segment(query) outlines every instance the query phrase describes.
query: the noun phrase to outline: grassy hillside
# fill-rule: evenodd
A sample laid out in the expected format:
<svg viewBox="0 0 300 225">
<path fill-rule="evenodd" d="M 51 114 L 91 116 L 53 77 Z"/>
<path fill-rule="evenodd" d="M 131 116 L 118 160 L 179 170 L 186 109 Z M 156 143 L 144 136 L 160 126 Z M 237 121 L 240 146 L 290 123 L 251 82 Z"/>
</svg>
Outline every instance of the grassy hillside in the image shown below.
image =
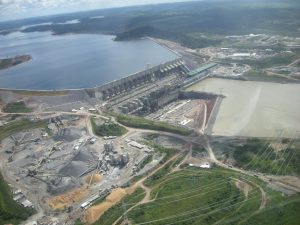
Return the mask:
<svg viewBox="0 0 300 225">
<path fill-rule="evenodd" d="M 0 224 L 18 224 L 24 220 L 25 220 L 34 213 L 34 209 L 29 209 L 22 207 L 15 202 L 12 198 L 12 194 L 10 189 L 9 187 L 4 180 L 0 172 Z"/>
<path fill-rule="evenodd" d="M 300 201 L 299 196 L 296 196 L 295 199 L 291 198 L 289 200 L 285 201 L 282 202 L 277 205 L 273 205 L 260 213 L 255 214 L 250 218 L 242 224 L 247 225 L 267 224 L 273 225 L 282 224 L 295 225 L 299 224 L 300 218 L 299 213 L 300 205 Z"/>
<path fill-rule="evenodd" d="M 144 182 L 151 191 L 150 199 L 143 204 L 136 205 L 144 197 L 136 193 L 135 201 L 127 202 L 122 205 L 120 204 L 108 210 L 101 219 L 94 224 L 100 225 L 111 224 L 121 217 L 125 206 L 129 210 L 126 214 L 129 220 L 133 224 L 143 224 L 160 225 L 167 224 L 192 225 L 233 224 L 250 225 L 255 224 L 275 225 L 286 224 L 298 224 L 300 217 L 298 212 L 300 201 L 300 197 L 297 195 L 290 197 L 284 197 L 279 193 L 268 188 L 267 185 L 255 178 L 242 176 L 239 174 L 225 169 L 217 168 L 206 170 L 189 167 L 184 167 L 180 170 L 175 172 L 170 172 L 170 165 L 166 166 L 167 173 L 157 172 L 161 175 L 153 182 Z M 262 196 L 261 191 L 258 187 L 262 188 L 266 193 L 268 197 L 266 205 L 260 209 L 262 202 Z M 134 199 L 134 193 L 128 197 Z M 238 189 L 237 183 L 242 184 Z M 122 220 L 116 224 L 121 224 Z"/>
</svg>

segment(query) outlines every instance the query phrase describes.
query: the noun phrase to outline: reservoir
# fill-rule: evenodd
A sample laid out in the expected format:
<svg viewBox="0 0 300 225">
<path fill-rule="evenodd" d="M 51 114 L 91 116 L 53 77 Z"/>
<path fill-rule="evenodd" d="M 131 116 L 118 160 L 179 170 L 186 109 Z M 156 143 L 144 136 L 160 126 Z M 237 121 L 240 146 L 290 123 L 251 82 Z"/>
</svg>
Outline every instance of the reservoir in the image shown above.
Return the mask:
<svg viewBox="0 0 300 225">
<path fill-rule="evenodd" d="M 13 57 L 17 55 L 31 55 L 33 60 L 4 70 L 0 70 L 0 88 L 22 89 L 45 90 L 73 89 L 93 87 L 98 86 L 156 65 L 178 58 L 176 54 L 148 39 L 118 42 L 113 41 L 114 36 L 93 34 L 52 35 L 51 32 L 36 32 L 28 33 L 17 32 L 4 36 L 0 36 L 0 58 Z"/>
<path fill-rule="evenodd" d="M 261 82 L 230 80 L 214 78 L 209 78 L 193 85 L 188 88 L 189 91 L 199 91 L 225 95 L 222 100 L 219 108 L 215 108 L 216 114 L 215 122 L 209 125 L 212 135 L 229 136 L 264 137 L 276 137 L 299 138 L 300 116 L 299 112 L 300 110 L 299 98 L 300 94 L 300 84 L 285 84 Z"/>
</svg>

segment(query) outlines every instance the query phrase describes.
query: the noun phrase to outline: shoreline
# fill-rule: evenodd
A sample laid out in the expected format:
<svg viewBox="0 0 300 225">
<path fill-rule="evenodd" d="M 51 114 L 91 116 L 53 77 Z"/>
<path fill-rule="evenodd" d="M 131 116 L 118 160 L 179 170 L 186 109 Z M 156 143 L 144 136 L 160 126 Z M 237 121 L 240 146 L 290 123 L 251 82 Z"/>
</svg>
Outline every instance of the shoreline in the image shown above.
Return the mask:
<svg viewBox="0 0 300 225">
<path fill-rule="evenodd" d="M 109 82 L 97 85 L 93 87 L 76 88 L 56 89 L 48 89 L 50 90 L 44 89 L 39 90 L 33 89 L 27 89 L 7 88 L 1 88 L 0 86 L 0 91 L 4 91 L 27 92 L 37 92 L 35 93 L 44 92 L 50 92 L 48 93 L 55 92 L 74 91 L 78 91 L 97 90 L 102 89 L 106 87 L 122 81 L 128 79 L 139 76 L 145 72 L 145 70 L 141 70 L 131 74 L 125 75 L 119 78 L 120 79 L 113 80 Z M 161 64 L 153 66 L 147 70 L 156 70 L 169 65 L 175 62 L 179 62 L 182 61 L 182 58 L 178 58 L 178 57 L 175 59 L 170 61 L 162 62 Z"/>
</svg>

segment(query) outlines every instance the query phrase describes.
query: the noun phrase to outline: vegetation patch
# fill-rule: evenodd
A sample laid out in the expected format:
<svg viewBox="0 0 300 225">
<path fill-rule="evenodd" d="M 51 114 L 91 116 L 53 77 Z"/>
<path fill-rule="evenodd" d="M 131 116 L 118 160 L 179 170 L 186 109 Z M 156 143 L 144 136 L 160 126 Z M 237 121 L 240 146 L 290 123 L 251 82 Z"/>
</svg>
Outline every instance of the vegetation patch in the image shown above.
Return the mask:
<svg viewBox="0 0 300 225">
<path fill-rule="evenodd" d="M 159 135 L 159 134 L 154 133 L 152 134 L 147 134 L 143 137 L 148 141 L 153 141 L 160 136 Z"/>
<path fill-rule="evenodd" d="M 80 221 L 82 220 L 78 219 L 75 221 L 75 225 L 84 225 L 84 223 Z"/>
<path fill-rule="evenodd" d="M 226 58 L 226 62 L 230 62 L 243 64 L 247 64 L 251 66 L 254 70 L 264 69 L 272 67 L 279 66 L 287 65 L 299 58 L 299 53 L 281 53 L 274 56 L 265 58 L 264 59 L 254 60 L 250 59 L 238 60 L 233 60 L 229 59 L 228 61 Z"/>
<path fill-rule="evenodd" d="M 153 149 L 161 154 L 164 154 L 165 155 L 163 159 L 160 162 L 160 164 L 163 164 L 164 163 L 178 152 L 178 150 L 173 148 L 168 148 L 151 141 L 145 141 L 144 143 L 149 146 L 153 148 Z"/>
<path fill-rule="evenodd" d="M 288 83 L 295 82 L 299 82 L 294 80 L 293 80 L 288 77 L 280 76 L 275 74 L 271 74 L 271 75 L 267 73 L 268 72 L 262 70 L 252 69 L 241 76 L 247 80 L 252 81 L 258 81 L 275 82 L 281 83 L 284 82 L 290 82 Z"/>
<path fill-rule="evenodd" d="M 29 55 L 19 55 L 21 56 L 17 56 L 13 58 L 10 58 L 0 59 L 0 70 L 2 69 L 6 69 L 20 64 L 31 60 L 31 56 Z"/>
<path fill-rule="evenodd" d="M 207 155 L 207 151 L 206 150 L 203 146 L 199 145 L 193 145 L 192 148 L 192 155 L 194 156 L 198 156 L 203 157 Z"/>
<path fill-rule="evenodd" d="M 278 82 L 299 82 L 296 77 L 291 76 L 288 71 L 279 72 L 273 73 L 267 72 L 267 69 L 270 68 L 282 66 L 287 66 L 295 61 L 300 58 L 300 53 L 299 49 L 292 49 L 292 52 L 286 53 L 287 52 L 279 53 L 274 56 L 267 57 L 262 59 L 239 59 L 241 60 L 235 59 L 223 59 L 222 62 L 229 63 L 247 64 L 251 66 L 251 70 L 243 74 L 242 78 L 249 80 L 261 81 Z M 280 51 L 286 50 L 285 48 L 281 47 Z M 250 48 L 246 46 L 245 46 L 244 48 Z M 273 46 L 269 48 L 274 48 Z"/>
<path fill-rule="evenodd" d="M 300 174 L 300 170 L 299 166 L 300 162 L 300 146 L 299 142 L 286 139 L 279 141 L 274 141 L 259 139 L 248 139 L 245 141 L 230 141 L 221 143 L 214 143 L 214 148 L 217 152 L 217 154 L 222 154 L 223 156 L 222 160 L 226 160 L 229 158 L 233 158 L 236 165 L 245 169 L 260 172 L 271 174 L 284 175 Z"/>
<path fill-rule="evenodd" d="M 2 126 L 0 130 L 0 141 L 1 141 L 7 137 L 15 133 L 20 132 L 24 130 L 31 129 L 39 128 L 43 128 L 47 129 L 47 122 L 43 120 L 41 121 L 33 121 L 26 119 L 22 119 L 24 120 L 13 121 L 15 122 L 10 122 L 6 125 Z"/>
<path fill-rule="evenodd" d="M 91 122 L 93 130 L 94 133 L 98 136 L 104 137 L 105 136 L 121 136 L 127 133 L 127 129 L 123 127 L 118 124 L 114 123 L 110 121 L 102 123 L 103 124 L 98 124 L 96 118 L 91 118 Z"/>
<path fill-rule="evenodd" d="M 141 170 L 149 163 L 153 161 L 153 155 L 148 155 L 143 161 L 140 166 L 140 170 Z"/>
<path fill-rule="evenodd" d="M 18 204 L 13 200 L 12 193 L 9 187 L 0 172 L 0 224 L 18 224 L 25 220 L 29 217 L 35 213 L 35 210 L 23 207 Z"/>
<path fill-rule="evenodd" d="M 266 208 L 266 209 L 259 213 L 255 214 L 249 218 L 243 223 L 241 224 L 247 225 L 266 224 L 266 225 L 270 224 L 275 225 L 283 224 L 296 225 L 299 223 L 300 219 L 299 208 L 300 210 L 300 199 L 298 195 L 295 199 L 294 199 L 287 201 L 282 202 L 277 205 L 274 205 L 271 207 Z"/>
<path fill-rule="evenodd" d="M 145 180 L 144 184 L 148 186 L 151 186 L 158 182 L 161 178 L 168 174 L 171 171 L 173 164 L 172 160 L 171 162 L 167 163 L 164 167 Z"/>
<path fill-rule="evenodd" d="M 125 126 L 137 128 L 153 130 L 168 132 L 183 135 L 190 135 L 192 132 L 184 128 L 179 127 L 163 122 L 150 120 L 140 117 L 135 116 L 115 115 L 117 121 Z"/>
<path fill-rule="evenodd" d="M 27 113 L 32 112 L 32 109 L 27 107 L 25 103 L 26 102 L 20 101 L 18 102 L 13 102 L 6 104 L 4 108 L 3 109 L 4 112 L 9 113 Z"/>
</svg>

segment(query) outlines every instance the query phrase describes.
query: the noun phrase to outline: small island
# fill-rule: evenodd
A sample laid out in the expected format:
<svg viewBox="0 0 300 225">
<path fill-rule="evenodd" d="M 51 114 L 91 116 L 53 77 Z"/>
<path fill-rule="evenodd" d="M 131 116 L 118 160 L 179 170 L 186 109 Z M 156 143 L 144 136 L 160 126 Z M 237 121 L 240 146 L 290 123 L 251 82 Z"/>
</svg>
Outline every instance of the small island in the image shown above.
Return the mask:
<svg viewBox="0 0 300 225">
<path fill-rule="evenodd" d="M 0 70 L 5 69 L 19 65 L 19 64 L 27 62 L 31 60 L 33 58 L 29 55 L 19 55 L 17 56 L 16 56 L 12 58 L 5 58 L 0 59 Z"/>
</svg>

